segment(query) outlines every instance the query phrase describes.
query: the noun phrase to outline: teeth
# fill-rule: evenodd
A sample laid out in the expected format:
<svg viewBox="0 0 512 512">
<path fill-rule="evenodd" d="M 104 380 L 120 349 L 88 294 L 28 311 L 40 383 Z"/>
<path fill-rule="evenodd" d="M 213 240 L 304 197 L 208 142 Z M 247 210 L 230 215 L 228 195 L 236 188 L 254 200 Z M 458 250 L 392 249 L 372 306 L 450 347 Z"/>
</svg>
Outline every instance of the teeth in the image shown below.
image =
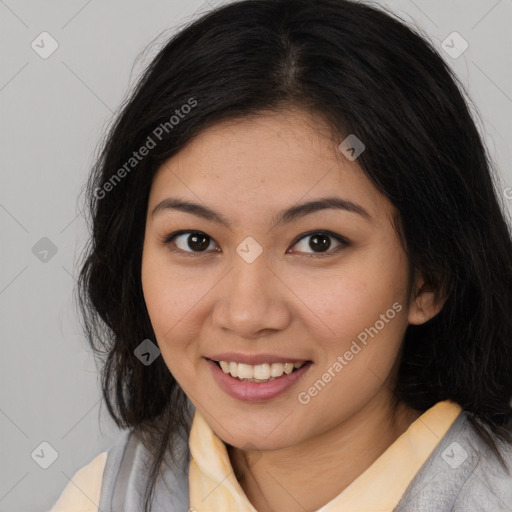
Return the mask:
<svg viewBox="0 0 512 512">
<path fill-rule="evenodd" d="M 299 368 L 306 362 L 299 362 L 295 363 L 287 362 L 283 364 L 281 363 L 265 363 L 257 365 L 250 365 L 241 363 L 222 361 L 218 361 L 224 373 L 229 373 L 232 377 L 237 377 L 242 380 L 259 381 L 266 381 L 273 380 L 280 377 L 284 374 L 290 374 L 295 368 Z"/>
<path fill-rule="evenodd" d="M 253 378 L 262 380 L 266 380 L 270 378 L 271 374 L 270 373 L 270 364 L 264 363 L 265 364 L 255 365 L 253 368 Z"/>
<path fill-rule="evenodd" d="M 242 364 L 238 364 L 237 367 L 237 376 L 241 379 L 248 378 L 246 379 L 254 378 L 254 374 L 252 365 Z M 230 363 L 230 370 L 231 368 L 231 364 L 237 364 L 235 363 Z"/>
<path fill-rule="evenodd" d="M 288 362 L 284 364 L 283 369 L 286 374 L 290 374 L 293 371 L 294 367 L 293 363 L 288 363 Z"/>
<path fill-rule="evenodd" d="M 238 375 L 238 367 L 237 363 L 233 362 L 230 362 L 229 365 L 229 372 L 233 377 L 237 377 Z"/>
</svg>

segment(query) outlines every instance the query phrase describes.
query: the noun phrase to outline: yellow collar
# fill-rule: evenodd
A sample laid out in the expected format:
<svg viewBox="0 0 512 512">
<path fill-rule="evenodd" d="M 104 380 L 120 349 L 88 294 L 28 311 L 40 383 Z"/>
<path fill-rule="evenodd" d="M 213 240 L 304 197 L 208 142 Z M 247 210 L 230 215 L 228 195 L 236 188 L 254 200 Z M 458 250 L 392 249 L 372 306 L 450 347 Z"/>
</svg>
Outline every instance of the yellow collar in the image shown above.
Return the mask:
<svg viewBox="0 0 512 512">
<path fill-rule="evenodd" d="M 315 512 L 339 512 L 349 510 L 353 512 L 392 512 L 400 500 L 410 483 L 462 410 L 458 404 L 448 400 L 439 402 L 425 412 L 366 470 L 337 496 Z M 191 456 L 189 476 L 190 508 L 199 512 L 257 512 L 246 496 L 235 476 L 225 444 L 213 431 L 196 408 L 192 422 L 189 440 Z"/>
</svg>

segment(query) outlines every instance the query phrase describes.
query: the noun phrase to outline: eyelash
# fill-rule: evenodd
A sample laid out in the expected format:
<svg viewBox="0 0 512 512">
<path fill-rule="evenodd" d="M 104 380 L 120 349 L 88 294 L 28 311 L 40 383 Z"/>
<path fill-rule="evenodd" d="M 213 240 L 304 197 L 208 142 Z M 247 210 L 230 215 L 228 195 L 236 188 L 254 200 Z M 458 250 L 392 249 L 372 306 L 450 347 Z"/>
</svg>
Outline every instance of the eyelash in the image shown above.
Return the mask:
<svg viewBox="0 0 512 512">
<path fill-rule="evenodd" d="M 342 249 L 350 245 L 349 241 L 343 237 L 329 231 L 321 230 L 314 231 L 310 231 L 301 235 L 293 242 L 292 247 L 303 239 L 315 235 L 322 235 L 330 237 L 338 241 L 341 245 L 322 253 L 301 253 L 307 258 L 319 259 L 327 257 L 337 253 Z M 167 246 L 170 251 L 182 254 L 188 257 L 202 257 L 208 254 L 209 251 L 199 251 L 201 252 L 185 251 L 180 249 L 172 248 L 171 244 L 175 239 L 177 237 L 184 234 L 197 234 L 204 235 L 210 239 L 210 241 L 214 241 L 214 239 L 202 231 L 194 230 L 180 230 L 169 234 L 164 238 L 163 243 Z"/>
</svg>

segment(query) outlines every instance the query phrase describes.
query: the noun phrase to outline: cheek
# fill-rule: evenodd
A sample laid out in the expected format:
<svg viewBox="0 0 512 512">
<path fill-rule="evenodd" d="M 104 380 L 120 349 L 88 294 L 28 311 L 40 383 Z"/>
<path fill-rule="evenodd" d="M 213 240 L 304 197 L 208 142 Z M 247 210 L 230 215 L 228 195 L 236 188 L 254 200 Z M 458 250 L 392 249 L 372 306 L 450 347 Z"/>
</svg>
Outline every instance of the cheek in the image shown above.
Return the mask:
<svg viewBox="0 0 512 512">
<path fill-rule="evenodd" d="M 143 254 L 141 277 L 144 298 L 150 319 L 162 357 L 169 370 L 184 389 L 189 387 L 191 376 L 197 372 L 192 363 L 197 356 L 197 342 L 200 338 L 200 330 L 205 321 L 207 312 L 204 307 L 207 291 L 213 287 L 215 281 L 209 282 L 208 276 L 198 271 L 183 272 L 170 265 L 166 256 L 158 251 L 151 251 L 150 247 Z"/>
<path fill-rule="evenodd" d="M 377 328 L 385 327 L 381 331 L 395 334 L 403 331 L 406 318 L 399 311 L 405 311 L 406 285 L 404 272 L 397 267 L 382 268 L 378 265 L 366 265 L 360 264 L 334 275 L 301 277 L 301 294 L 309 310 L 308 316 L 325 334 L 326 338 L 330 338 L 338 343 L 342 340 L 346 343 L 357 337 L 359 333 L 364 332 L 378 322 Z"/>
<path fill-rule="evenodd" d="M 180 334 L 182 327 L 181 320 L 185 317 L 187 310 L 187 302 L 186 298 L 187 288 L 180 287 L 161 271 L 157 271 L 158 265 L 148 262 L 143 265 L 142 276 L 142 284 L 146 305 L 151 323 L 161 355 L 169 371 L 185 390 L 186 388 L 186 374 L 191 372 L 187 365 L 187 344 Z M 183 380 L 183 372 L 185 372 L 185 386 Z M 178 294 L 177 289 L 182 289 Z"/>
<path fill-rule="evenodd" d="M 168 273 L 165 263 L 162 259 L 157 257 L 149 250 L 144 251 L 141 272 L 141 279 L 144 298 L 153 330 L 163 358 L 170 371 L 174 374 L 171 362 L 175 360 L 171 355 L 180 350 L 179 344 L 176 337 L 176 330 L 181 319 L 186 315 L 187 307 L 187 302 L 186 298 L 188 291 Z M 169 343 L 172 338 L 173 344 Z"/>
<path fill-rule="evenodd" d="M 318 346 L 321 356 L 316 374 L 300 388 L 302 399 L 309 399 L 312 413 L 305 421 L 311 429 L 315 429 L 319 417 L 326 427 L 335 425 L 341 418 L 354 413 L 377 393 L 388 379 L 395 363 L 407 324 L 406 308 L 399 287 L 394 286 L 391 277 L 376 281 L 373 274 L 366 272 L 338 278 L 338 285 L 332 286 L 329 295 L 310 295 L 313 307 L 322 320 L 321 324 L 310 314 L 311 321 L 320 327 L 310 333 Z M 339 411 L 333 415 L 332 404 L 340 404 Z"/>
<path fill-rule="evenodd" d="M 202 291 L 184 277 L 182 273 L 173 270 L 165 256 L 149 249 L 144 252 L 142 261 L 141 276 L 142 285 L 145 301 L 153 327 L 157 336 L 168 336 L 171 329 L 175 329 L 177 324 L 186 317 L 187 313 L 201 300 Z"/>
<path fill-rule="evenodd" d="M 340 399 L 347 400 L 347 390 L 352 396 L 355 403 L 372 394 L 387 379 L 395 361 L 408 324 L 406 303 L 407 277 L 405 262 L 397 252 L 380 250 L 380 254 L 365 254 L 346 265 L 342 270 L 319 280 L 317 276 L 303 278 L 302 285 L 307 305 L 310 309 L 308 314 L 312 337 L 321 349 L 322 355 L 319 366 L 320 375 L 327 371 L 326 379 L 332 381 L 326 394 L 336 400 Z"/>
</svg>

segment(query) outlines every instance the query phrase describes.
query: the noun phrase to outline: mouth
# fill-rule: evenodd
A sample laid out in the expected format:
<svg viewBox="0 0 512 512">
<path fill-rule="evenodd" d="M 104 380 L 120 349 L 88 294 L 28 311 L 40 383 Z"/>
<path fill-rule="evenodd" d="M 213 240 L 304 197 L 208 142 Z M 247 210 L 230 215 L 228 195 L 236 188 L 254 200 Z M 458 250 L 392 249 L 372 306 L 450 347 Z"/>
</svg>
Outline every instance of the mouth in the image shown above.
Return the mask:
<svg viewBox="0 0 512 512">
<path fill-rule="evenodd" d="M 249 382 L 255 382 L 260 383 L 273 381 L 296 372 L 305 365 L 313 361 L 288 362 L 282 363 L 278 362 L 270 363 L 265 363 L 254 365 L 239 363 L 232 361 L 217 360 L 206 358 L 227 374 L 240 381 Z"/>
<path fill-rule="evenodd" d="M 246 402 L 263 402 L 277 398 L 298 385 L 297 383 L 307 375 L 313 365 L 313 361 L 298 361 L 286 363 L 262 363 L 253 366 L 234 362 L 220 361 L 205 357 L 205 361 L 211 370 L 213 379 L 224 392 L 234 398 Z M 269 374 L 272 368 L 273 375 Z"/>
</svg>

